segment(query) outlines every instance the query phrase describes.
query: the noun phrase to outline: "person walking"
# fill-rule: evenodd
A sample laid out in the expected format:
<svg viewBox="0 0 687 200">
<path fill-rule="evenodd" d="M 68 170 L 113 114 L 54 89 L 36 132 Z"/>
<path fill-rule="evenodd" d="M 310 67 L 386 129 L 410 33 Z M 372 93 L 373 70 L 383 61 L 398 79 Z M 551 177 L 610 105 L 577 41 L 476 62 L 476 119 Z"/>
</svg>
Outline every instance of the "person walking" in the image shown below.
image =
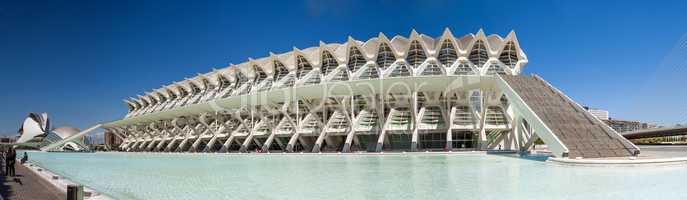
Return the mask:
<svg viewBox="0 0 687 200">
<path fill-rule="evenodd" d="M 15 175 L 15 165 L 14 167 L 16 160 L 16 152 L 12 146 L 9 150 L 7 158 L 8 169 L 8 176 L 10 176 L 14 177 Z"/>
<path fill-rule="evenodd" d="M 8 157 L 10 154 L 10 149 L 8 148 L 3 151 L 4 174 L 5 176 L 9 176 L 9 161 Z"/>
</svg>

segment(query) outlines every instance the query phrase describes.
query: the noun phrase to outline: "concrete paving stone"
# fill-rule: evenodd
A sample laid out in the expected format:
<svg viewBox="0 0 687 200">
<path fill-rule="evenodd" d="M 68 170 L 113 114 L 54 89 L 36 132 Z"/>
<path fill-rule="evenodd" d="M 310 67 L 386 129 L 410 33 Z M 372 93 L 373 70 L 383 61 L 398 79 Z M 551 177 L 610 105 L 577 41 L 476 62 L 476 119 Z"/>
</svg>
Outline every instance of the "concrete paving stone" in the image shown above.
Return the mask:
<svg viewBox="0 0 687 200">
<path fill-rule="evenodd" d="M 0 193 L 5 200 L 59 200 L 66 199 L 66 195 L 53 185 L 40 177 L 21 164 L 17 163 L 15 166 L 15 177 L 5 176 L 3 172 L 3 182 L 0 188 Z"/>
</svg>

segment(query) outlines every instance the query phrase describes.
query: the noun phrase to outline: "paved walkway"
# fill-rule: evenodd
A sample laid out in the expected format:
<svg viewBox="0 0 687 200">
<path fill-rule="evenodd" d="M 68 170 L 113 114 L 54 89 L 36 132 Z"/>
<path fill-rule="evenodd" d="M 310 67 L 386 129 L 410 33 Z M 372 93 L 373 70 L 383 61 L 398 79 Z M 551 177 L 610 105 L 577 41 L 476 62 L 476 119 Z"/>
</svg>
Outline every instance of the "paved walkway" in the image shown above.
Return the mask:
<svg viewBox="0 0 687 200">
<path fill-rule="evenodd" d="M 2 175 L 2 185 L 0 185 L 0 195 L 6 200 L 62 200 L 66 199 L 66 194 L 60 191 L 51 184 L 40 177 L 39 177 L 24 166 L 17 163 L 16 166 L 16 177 L 9 177 Z"/>
<path fill-rule="evenodd" d="M 639 157 L 640 159 L 645 158 L 668 158 L 683 157 L 687 157 L 687 145 L 638 145 L 641 150 Z"/>
</svg>

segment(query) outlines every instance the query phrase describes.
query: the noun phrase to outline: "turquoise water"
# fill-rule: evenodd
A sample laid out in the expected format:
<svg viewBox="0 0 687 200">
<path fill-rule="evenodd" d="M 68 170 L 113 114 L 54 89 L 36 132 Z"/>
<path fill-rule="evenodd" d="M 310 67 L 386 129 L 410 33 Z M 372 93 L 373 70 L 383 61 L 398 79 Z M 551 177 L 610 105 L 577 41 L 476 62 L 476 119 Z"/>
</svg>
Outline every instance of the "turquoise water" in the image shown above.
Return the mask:
<svg viewBox="0 0 687 200">
<path fill-rule="evenodd" d="M 28 155 L 35 163 L 56 173 L 118 199 L 432 199 L 681 199 L 687 199 L 687 194 L 684 190 L 684 183 L 687 179 L 687 165 L 649 167 L 576 167 L 555 165 L 538 160 L 495 155 L 468 155 L 462 154 L 440 155 L 419 154 L 397 155 L 279 155 L 217 154 L 153 154 L 131 153 L 51 153 L 32 152 Z"/>
</svg>

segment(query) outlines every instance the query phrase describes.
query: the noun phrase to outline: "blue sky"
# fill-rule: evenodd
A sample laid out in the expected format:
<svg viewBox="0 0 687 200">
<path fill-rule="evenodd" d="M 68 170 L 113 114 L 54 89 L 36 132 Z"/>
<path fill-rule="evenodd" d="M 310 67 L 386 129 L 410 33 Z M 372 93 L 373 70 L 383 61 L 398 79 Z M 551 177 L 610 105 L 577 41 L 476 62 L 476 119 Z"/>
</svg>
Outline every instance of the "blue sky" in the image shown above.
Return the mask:
<svg viewBox="0 0 687 200">
<path fill-rule="evenodd" d="M 120 119 L 127 111 L 121 100 L 178 80 L 224 66 L 268 55 L 270 51 L 280 53 L 295 47 L 304 48 L 318 45 L 319 40 L 327 42 L 344 42 L 349 35 L 362 41 L 383 32 L 388 36 L 399 35 L 408 36 L 412 28 L 431 36 L 439 36 L 446 26 L 456 35 L 475 33 L 481 28 L 488 34 L 505 35 L 514 29 L 529 60 L 524 73 L 536 73 L 582 104 L 610 110 L 611 117 L 671 124 L 687 122 L 687 79 L 687 17 L 685 1 L 607 1 L 376 1 L 210 1 L 193 4 L 189 1 L 75 1 L 0 1 L 0 91 L 4 91 L 0 103 L 0 133 L 15 133 L 27 112 L 48 112 L 56 126 L 67 125 L 85 128 L 93 123 Z"/>
</svg>

